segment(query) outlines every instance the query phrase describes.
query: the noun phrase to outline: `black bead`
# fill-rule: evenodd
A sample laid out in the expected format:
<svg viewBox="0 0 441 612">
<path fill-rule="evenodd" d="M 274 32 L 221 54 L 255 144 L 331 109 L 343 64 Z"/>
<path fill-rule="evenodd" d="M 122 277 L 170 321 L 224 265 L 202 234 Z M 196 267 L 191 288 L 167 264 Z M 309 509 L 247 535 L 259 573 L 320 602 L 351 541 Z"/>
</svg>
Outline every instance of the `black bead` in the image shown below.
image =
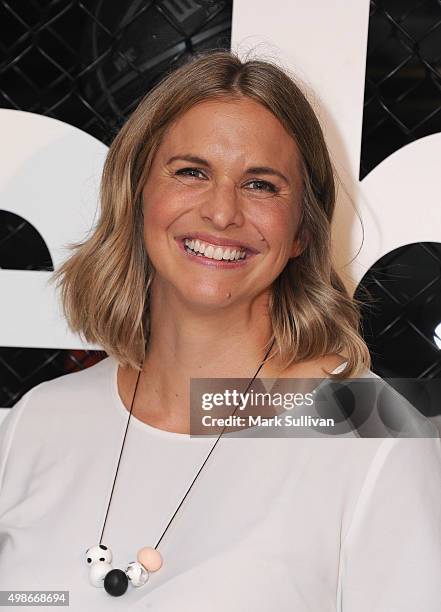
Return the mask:
<svg viewBox="0 0 441 612">
<path fill-rule="evenodd" d="M 128 578 L 124 571 L 117 569 L 113 569 L 107 573 L 104 579 L 104 588 L 108 594 L 114 596 L 118 596 L 123 595 L 126 591 L 128 587 Z"/>
<path fill-rule="evenodd" d="M 107 550 L 107 547 L 104 545 L 100 544 L 99 547 L 104 550 Z"/>
</svg>

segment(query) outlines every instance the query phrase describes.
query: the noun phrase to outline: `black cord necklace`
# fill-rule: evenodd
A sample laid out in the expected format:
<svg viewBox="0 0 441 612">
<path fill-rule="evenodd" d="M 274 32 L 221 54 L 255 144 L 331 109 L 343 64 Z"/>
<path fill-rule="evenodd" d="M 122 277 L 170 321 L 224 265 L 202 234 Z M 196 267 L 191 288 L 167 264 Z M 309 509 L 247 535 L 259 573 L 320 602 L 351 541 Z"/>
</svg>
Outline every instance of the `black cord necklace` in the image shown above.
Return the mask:
<svg viewBox="0 0 441 612">
<path fill-rule="evenodd" d="M 113 556 L 111 550 L 106 546 L 102 544 L 103 536 L 110 507 L 126 438 L 142 368 L 138 374 L 132 399 L 131 406 L 113 482 L 112 488 L 102 529 L 99 544 L 89 548 L 86 552 L 86 557 L 89 567 L 89 579 L 92 585 L 104 588 L 109 595 L 120 596 L 127 591 L 129 580 L 134 587 L 141 587 L 147 582 L 150 572 L 157 571 L 162 565 L 162 557 L 157 549 L 172 522 L 227 427 L 223 428 L 193 479 L 154 547 L 144 547 L 138 551 L 137 560 L 129 563 L 125 571 L 118 569 L 113 569 L 111 564 Z M 247 392 L 263 366 L 276 340 L 274 338 L 258 369 L 249 383 L 245 393 Z M 239 406 L 236 407 L 231 416 L 235 414 Z"/>
</svg>

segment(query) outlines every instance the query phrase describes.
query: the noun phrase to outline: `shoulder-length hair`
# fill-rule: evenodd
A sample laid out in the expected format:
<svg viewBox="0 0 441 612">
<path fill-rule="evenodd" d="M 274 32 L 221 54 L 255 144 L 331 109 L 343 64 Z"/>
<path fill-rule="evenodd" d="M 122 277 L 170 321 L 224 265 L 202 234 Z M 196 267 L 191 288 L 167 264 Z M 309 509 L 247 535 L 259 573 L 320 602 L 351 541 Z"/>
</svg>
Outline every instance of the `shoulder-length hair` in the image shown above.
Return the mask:
<svg viewBox="0 0 441 612">
<path fill-rule="evenodd" d="M 68 245 L 74 252 L 54 273 L 53 277 L 61 289 L 62 304 L 69 327 L 89 342 L 98 344 L 121 363 L 140 370 L 147 351 L 150 334 L 150 288 L 154 272 L 143 242 L 143 216 L 141 195 L 155 154 L 168 127 L 194 105 L 205 100 L 251 98 L 266 107 L 281 123 L 295 141 L 300 152 L 304 185 L 299 235 L 305 245 L 301 255 L 290 260 L 273 284 L 269 304 L 272 333 L 265 349 L 275 340 L 272 359 L 277 353 L 285 366 L 339 352 L 347 361 L 346 367 L 333 378 L 356 376 L 371 365 L 369 350 L 359 331 L 361 322 L 360 302 L 349 295 L 332 263 L 330 233 L 336 195 L 334 172 L 319 121 L 301 89 L 287 72 L 272 62 L 254 59 L 243 61 L 232 51 L 215 50 L 198 54 L 189 62 L 172 71 L 145 96 L 112 142 L 104 166 L 100 194 L 100 217 L 90 236 L 83 241 Z"/>
</svg>

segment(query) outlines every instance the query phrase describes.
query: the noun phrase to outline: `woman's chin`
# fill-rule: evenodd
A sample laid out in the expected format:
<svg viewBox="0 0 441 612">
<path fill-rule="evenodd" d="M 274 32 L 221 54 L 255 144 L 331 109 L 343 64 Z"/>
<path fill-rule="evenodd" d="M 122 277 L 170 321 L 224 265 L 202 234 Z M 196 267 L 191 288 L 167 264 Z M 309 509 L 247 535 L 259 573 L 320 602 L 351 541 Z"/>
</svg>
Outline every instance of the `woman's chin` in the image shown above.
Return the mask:
<svg viewBox="0 0 441 612">
<path fill-rule="evenodd" d="M 219 290 L 215 292 L 193 292 L 190 296 L 187 291 L 183 296 L 184 300 L 190 308 L 200 311 L 214 310 L 225 307 L 236 301 L 237 300 L 232 298 L 235 293 L 232 289 L 226 289 L 222 290 Z"/>
</svg>

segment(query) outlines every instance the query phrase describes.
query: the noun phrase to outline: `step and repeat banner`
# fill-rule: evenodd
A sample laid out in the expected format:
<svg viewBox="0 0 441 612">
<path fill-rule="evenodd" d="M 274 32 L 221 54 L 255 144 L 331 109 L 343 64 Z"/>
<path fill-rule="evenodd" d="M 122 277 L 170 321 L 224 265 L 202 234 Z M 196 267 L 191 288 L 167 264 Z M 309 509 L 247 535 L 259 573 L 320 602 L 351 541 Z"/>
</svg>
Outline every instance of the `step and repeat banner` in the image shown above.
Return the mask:
<svg viewBox="0 0 441 612">
<path fill-rule="evenodd" d="M 52 9 L 57 14 L 26 14 L 26 7 L 1 2 L 6 16 L 3 23 L 5 47 L 0 70 L 0 230 L 0 337 L 1 417 L 28 389 L 40 382 L 89 365 L 104 357 L 99 346 L 87 345 L 68 330 L 53 286 L 48 284 L 51 274 L 68 255 L 67 244 L 82 239 L 93 226 L 97 214 L 99 181 L 108 144 L 142 95 L 177 61 L 202 48 L 230 48 L 240 54 L 275 61 L 296 77 L 319 116 L 340 182 L 333 232 L 334 261 L 350 293 L 356 295 L 365 288 L 376 298 L 376 311 L 364 312 L 365 336 L 373 355 L 373 370 L 381 376 L 438 378 L 441 368 L 441 288 L 440 284 L 441 190 L 439 164 L 441 149 L 441 28 L 441 9 L 438 4 L 384 2 L 380 8 L 368 0 L 290 1 L 236 0 L 232 1 L 151 2 L 148 10 L 140 10 L 139 2 L 93 4 L 87 12 L 80 5 L 63 12 L 63 1 Z M 426 414 L 437 421 L 441 406 L 438 413 Z"/>
</svg>

